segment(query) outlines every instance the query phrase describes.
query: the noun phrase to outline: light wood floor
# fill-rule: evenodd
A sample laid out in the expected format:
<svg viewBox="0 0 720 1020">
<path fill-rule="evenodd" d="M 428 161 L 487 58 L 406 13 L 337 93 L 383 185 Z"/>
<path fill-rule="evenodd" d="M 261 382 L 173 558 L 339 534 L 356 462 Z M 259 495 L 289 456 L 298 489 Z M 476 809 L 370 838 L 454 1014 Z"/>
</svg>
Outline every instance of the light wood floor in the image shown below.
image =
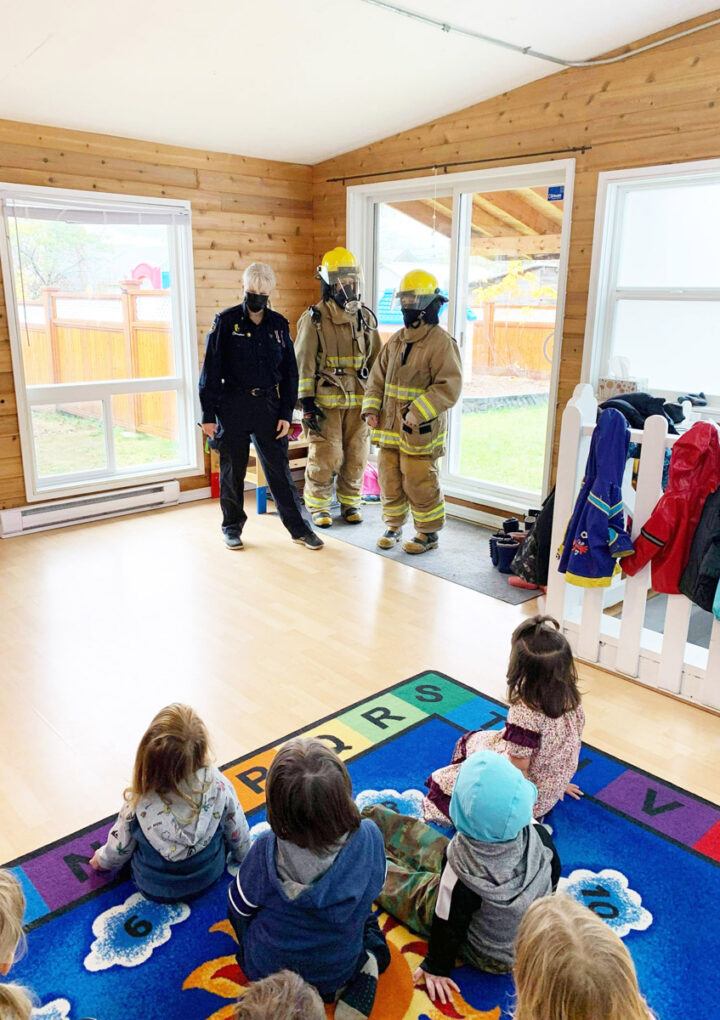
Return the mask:
<svg viewBox="0 0 720 1020">
<path fill-rule="evenodd" d="M 245 552 L 229 553 L 221 541 L 218 504 L 208 502 L 0 542 L 0 860 L 10 859 L 114 812 L 128 779 L 138 739 L 157 708 L 174 699 L 193 703 L 208 724 L 220 764 L 423 669 L 436 668 L 495 697 L 502 697 L 510 634 L 519 620 L 537 610 L 535 600 L 516 608 L 420 571 L 328 538 L 326 550 L 314 554 L 292 543 L 274 516 L 257 518 L 250 498 Z M 720 718 L 587 667 L 582 672 L 589 742 L 713 800 L 720 795 Z"/>
</svg>

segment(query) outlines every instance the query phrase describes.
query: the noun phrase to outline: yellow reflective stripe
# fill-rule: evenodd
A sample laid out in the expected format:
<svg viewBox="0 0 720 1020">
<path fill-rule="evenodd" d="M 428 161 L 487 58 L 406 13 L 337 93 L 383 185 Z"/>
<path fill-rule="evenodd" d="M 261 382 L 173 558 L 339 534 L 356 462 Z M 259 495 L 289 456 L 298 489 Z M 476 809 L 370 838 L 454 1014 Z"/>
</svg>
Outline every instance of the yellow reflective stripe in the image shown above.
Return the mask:
<svg viewBox="0 0 720 1020">
<path fill-rule="evenodd" d="M 408 500 L 398 503 L 383 503 L 383 512 L 394 515 L 399 515 L 407 512 L 409 505 Z"/>
<path fill-rule="evenodd" d="M 343 493 L 336 490 L 339 503 L 343 506 L 348 507 L 361 507 L 362 503 L 362 499 L 361 496 Z"/>
<path fill-rule="evenodd" d="M 372 442 L 377 445 L 394 446 L 399 446 L 402 452 L 412 455 L 427 455 L 444 446 L 447 438 L 447 432 L 443 430 L 435 439 L 420 445 L 409 445 L 403 434 L 402 438 L 398 433 L 377 429 L 372 431 Z"/>
<path fill-rule="evenodd" d="M 348 394 L 346 395 L 330 396 L 318 395 L 315 402 L 322 407 L 362 407 L 363 401 L 363 394 Z"/>
<path fill-rule="evenodd" d="M 397 433 L 376 429 L 372 431 L 372 442 L 379 445 L 394 446 L 398 446 L 400 442 L 400 438 Z"/>
<path fill-rule="evenodd" d="M 307 486 L 303 493 L 303 500 L 307 506 L 313 509 L 329 509 L 330 505 L 328 498 L 317 498 L 312 496 L 308 491 Z"/>
<path fill-rule="evenodd" d="M 434 439 L 425 444 L 419 445 L 411 445 L 406 442 L 404 435 L 400 440 L 400 450 L 412 455 L 426 455 L 431 453 L 440 448 L 445 444 L 447 433 L 443 432 Z"/>
<path fill-rule="evenodd" d="M 365 395 L 363 402 L 363 411 L 373 411 L 381 409 L 381 399 L 371 396 Z"/>
<path fill-rule="evenodd" d="M 426 421 L 432 420 L 437 417 L 437 413 L 434 407 L 425 395 L 421 395 L 414 400 L 414 405 Z"/>
<path fill-rule="evenodd" d="M 444 502 L 439 504 L 431 510 L 423 513 L 413 510 L 413 516 L 414 520 L 424 522 L 437 519 L 443 517 L 445 512 Z"/>
<path fill-rule="evenodd" d="M 387 396 L 405 399 L 411 399 L 423 394 L 425 392 L 423 388 L 415 387 L 402 387 L 396 384 L 386 382 L 385 387 L 385 392 Z"/>
<path fill-rule="evenodd" d="M 352 356 L 327 356 L 325 362 L 326 365 L 332 367 L 344 367 L 346 366 L 358 368 L 362 367 L 363 359 L 361 355 L 354 355 Z"/>
</svg>

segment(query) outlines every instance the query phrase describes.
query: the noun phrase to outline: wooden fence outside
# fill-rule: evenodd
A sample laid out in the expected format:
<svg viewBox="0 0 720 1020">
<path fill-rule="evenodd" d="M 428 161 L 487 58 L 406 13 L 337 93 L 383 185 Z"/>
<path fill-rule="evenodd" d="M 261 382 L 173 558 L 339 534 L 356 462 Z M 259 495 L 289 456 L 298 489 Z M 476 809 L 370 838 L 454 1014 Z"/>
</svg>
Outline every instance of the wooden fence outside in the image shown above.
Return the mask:
<svg viewBox="0 0 720 1020">
<path fill-rule="evenodd" d="M 483 306 L 483 318 L 472 323 L 473 371 L 478 374 L 520 375 L 540 379 L 549 379 L 553 356 L 554 322 L 538 322 L 523 318 L 522 311 L 527 306 L 497 306 L 489 302 Z M 383 341 L 387 340 L 398 328 L 381 325 L 379 329 Z"/>
<path fill-rule="evenodd" d="M 58 302 L 87 300 L 87 295 L 65 293 L 56 288 L 43 288 L 43 300 L 34 306 L 43 306 L 44 322 L 20 324 L 26 386 L 171 376 L 176 374 L 171 321 L 144 319 L 138 312 L 138 300 L 150 298 L 169 299 L 170 291 L 141 289 L 140 281 L 121 281 L 121 293 L 93 295 L 93 301 L 111 301 L 122 306 L 122 319 L 118 321 L 94 321 L 65 317 L 58 313 Z M 164 392 L 121 395 L 112 398 L 113 423 L 124 429 L 172 439 L 178 438 L 176 391 Z M 97 403 L 75 404 L 56 406 L 79 417 L 98 418 Z"/>
</svg>

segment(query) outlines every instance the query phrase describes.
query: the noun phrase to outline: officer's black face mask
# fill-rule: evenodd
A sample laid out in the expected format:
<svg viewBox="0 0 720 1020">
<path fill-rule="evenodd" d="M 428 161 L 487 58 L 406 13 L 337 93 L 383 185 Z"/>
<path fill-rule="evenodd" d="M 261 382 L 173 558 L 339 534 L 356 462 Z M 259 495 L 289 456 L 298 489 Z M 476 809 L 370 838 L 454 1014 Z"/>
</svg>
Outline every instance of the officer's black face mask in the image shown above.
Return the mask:
<svg viewBox="0 0 720 1020">
<path fill-rule="evenodd" d="M 417 328 L 422 324 L 424 317 L 424 313 L 416 308 L 402 308 L 402 313 L 404 324 L 406 328 Z"/>
<path fill-rule="evenodd" d="M 269 296 L 265 294 L 257 294 L 248 292 L 245 296 L 246 305 L 249 310 L 256 313 L 262 310 L 267 306 L 268 298 Z"/>
</svg>

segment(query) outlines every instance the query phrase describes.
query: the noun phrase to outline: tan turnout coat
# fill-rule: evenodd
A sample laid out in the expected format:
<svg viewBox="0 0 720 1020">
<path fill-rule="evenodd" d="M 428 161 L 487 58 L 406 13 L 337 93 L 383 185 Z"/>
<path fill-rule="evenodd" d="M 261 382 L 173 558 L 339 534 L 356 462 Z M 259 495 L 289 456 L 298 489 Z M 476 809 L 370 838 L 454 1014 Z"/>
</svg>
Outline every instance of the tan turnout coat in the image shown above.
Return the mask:
<svg viewBox="0 0 720 1020">
<path fill-rule="evenodd" d="M 351 314 L 339 307 L 334 300 L 319 302 L 314 308 L 321 313 L 318 331 L 309 308 L 298 321 L 295 349 L 299 375 L 299 399 L 312 396 L 321 408 L 338 408 L 361 407 L 367 381 L 358 374 L 364 368 L 371 369 L 382 344 L 377 329 L 359 329 L 357 314 Z"/>
<path fill-rule="evenodd" d="M 445 453 L 447 434 L 447 412 L 459 399 L 462 387 L 462 370 L 459 350 L 453 337 L 438 324 L 413 329 L 403 328 L 393 335 L 382 349 L 368 380 L 362 407 L 363 415 L 378 414 L 378 428 L 372 431 L 372 442 L 381 447 L 398 449 L 405 454 L 438 458 Z M 403 421 L 403 416 L 411 408 L 421 424 L 410 426 Z M 412 346 L 403 365 L 403 356 L 408 343 Z"/>
</svg>

